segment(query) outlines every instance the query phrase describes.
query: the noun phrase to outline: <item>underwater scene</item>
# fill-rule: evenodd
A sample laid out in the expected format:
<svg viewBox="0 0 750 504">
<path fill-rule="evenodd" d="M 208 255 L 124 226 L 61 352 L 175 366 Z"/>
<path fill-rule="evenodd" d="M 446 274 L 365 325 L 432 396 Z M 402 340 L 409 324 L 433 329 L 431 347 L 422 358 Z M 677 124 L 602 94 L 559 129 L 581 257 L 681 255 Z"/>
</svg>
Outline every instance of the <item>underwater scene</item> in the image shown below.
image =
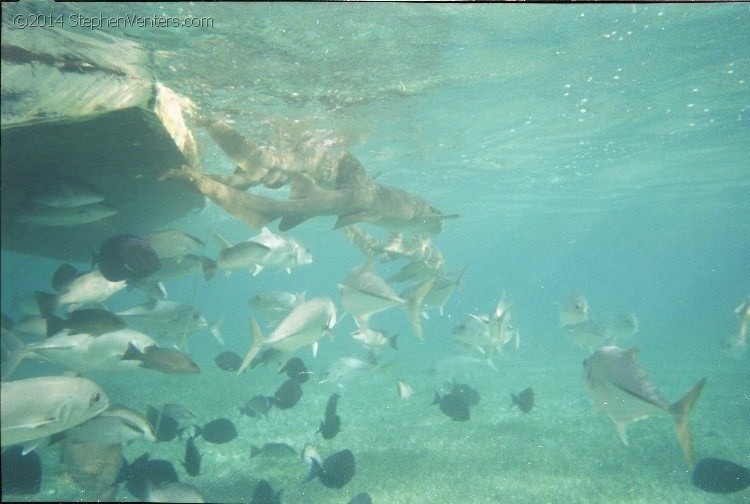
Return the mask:
<svg viewBox="0 0 750 504">
<path fill-rule="evenodd" d="M 380 504 L 463 503 L 745 503 L 750 501 L 750 147 L 750 12 L 746 3 L 689 4 L 149 3 L 130 4 L 22 2 L 2 5 L 2 419 L 2 500 Z"/>
</svg>

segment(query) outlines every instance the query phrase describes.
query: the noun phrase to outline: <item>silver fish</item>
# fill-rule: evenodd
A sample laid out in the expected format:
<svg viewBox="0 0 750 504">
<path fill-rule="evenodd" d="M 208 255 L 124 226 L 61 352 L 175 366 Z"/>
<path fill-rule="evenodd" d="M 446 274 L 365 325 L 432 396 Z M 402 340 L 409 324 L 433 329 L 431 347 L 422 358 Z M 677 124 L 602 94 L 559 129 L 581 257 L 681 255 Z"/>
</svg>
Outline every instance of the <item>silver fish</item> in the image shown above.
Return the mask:
<svg viewBox="0 0 750 504">
<path fill-rule="evenodd" d="M 144 240 L 150 244 L 160 259 L 167 258 L 171 258 L 178 259 L 189 254 L 197 254 L 204 248 L 205 243 L 194 236 L 179 230 L 173 229 L 160 230 L 143 236 Z"/>
<path fill-rule="evenodd" d="M 179 347 L 183 347 L 186 338 L 207 329 L 222 346 L 224 342 L 217 323 L 211 325 L 193 306 L 171 301 L 153 299 L 144 303 L 117 313 L 130 327 L 147 333 L 164 342 L 174 343 Z"/>
<path fill-rule="evenodd" d="M 339 286 L 344 310 L 353 316 L 358 327 L 366 327 L 370 317 L 374 314 L 396 306 L 405 306 L 407 302 L 401 297 L 379 276 L 367 266 L 353 268 Z"/>
<path fill-rule="evenodd" d="M 53 227 L 62 226 L 76 226 L 99 221 L 117 213 L 117 209 L 100 203 L 78 206 L 66 207 L 37 206 L 32 209 L 20 212 L 16 216 L 17 222 L 39 226 Z"/>
<path fill-rule="evenodd" d="M 138 369 L 138 362 L 121 360 L 130 344 L 142 349 L 157 345 L 148 335 L 130 329 L 123 329 L 98 336 L 84 334 L 68 335 L 63 332 L 44 340 L 26 345 L 11 333 L 3 330 L 3 340 L 10 343 L 11 348 L 3 368 L 3 377 L 9 376 L 23 359 L 34 357 L 40 358 L 78 372 L 100 371 L 115 372 Z"/>
<path fill-rule="evenodd" d="M 296 239 L 287 236 L 277 235 L 273 233 L 264 226 L 259 234 L 249 239 L 267 248 L 268 252 L 257 261 L 252 276 L 256 276 L 266 268 L 284 270 L 290 274 L 293 267 L 309 264 L 313 262 L 312 256 L 309 250 L 301 245 Z"/>
<path fill-rule="evenodd" d="M 84 180 L 74 177 L 63 177 L 52 180 L 48 183 L 31 197 L 31 201 L 36 204 L 59 208 L 77 207 L 99 203 L 105 200 L 106 197 Z"/>
<path fill-rule="evenodd" d="M 88 379 L 80 377 L 50 376 L 0 383 L 0 433 L 0 446 L 7 446 L 15 444 L 32 442 L 65 430 L 80 424 L 104 411 L 109 405 L 108 397 L 99 385 Z"/>
<path fill-rule="evenodd" d="M 570 325 L 578 324 L 589 320 L 589 306 L 585 296 L 578 294 L 572 294 L 562 302 L 558 303 L 559 313 L 560 325 L 564 327 Z"/>
<path fill-rule="evenodd" d="M 285 353 L 290 353 L 299 348 L 309 345 L 313 345 L 313 355 L 317 353 L 317 341 L 331 331 L 336 323 L 336 309 L 332 300 L 326 296 L 305 301 L 294 308 L 289 314 L 269 336 L 265 338 L 255 319 L 251 319 L 251 325 L 253 337 L 253 344 L 248 351 L 242 364 L 238 370 L 238 374 L 242 372 L 258 354 L 263 346 L 269 347 Z"/>
<path fill-rule="evenodd" d="M 305 293 L 297 293 L 273 291 L 266 291 L 253 296 L 249 299 L 248 304 L 253 308 L 261 312 L 269 324 L 278 324 L 298 305 L 304 301 L 305 297 Z"/>
<path fill-rule="evenodd" d="M 268 247 L 251 239 L 232 245 L 217 233 L 213 232 L 214 239 L 221 245 L 222 249 L 216 262 L 218 268 L 228 273 L 237 270 L 255 270 L 256 265 L 270 250 Z"/>
<path fill-rule="evenodd" d="M 147 480 L 146 497 L 146 502 L 155 503 L 202 503 L 206 502 L 205 498 L 202 494 L 199 489 L 192 485 L 182 482 L 174 481 L 155 483 Z"/>
<path fill-rule="evenodd" d="M 97 269 L 79 276 L 69 284 L 65 290 L 56 296 L 52 295 L 42 296 L 48 299 L 47 303 L 40 300 L 40 309 L 44 312 L 41 314 L 49 313 L 49 309 L 42 309 L 41 306 L 45 304 L 54 310 L 57 306 L 64 305 L 68 305 L 68 310 L 72 311 L 83 305 L 95 303 L 102 303 L 110 297 L 125 288 L 127 284 L 126 281 L 122 281 L 112 282 L 106 279 Z M 39 293 L 36 298 L 39 300 Z"/>
<path fill-rule="evenodd" d="M 607 413 L 615 424 L 618 433 L 623 444 L 628 445 L 626 428 L 629 423 L 647 418 L 657 414 L 670 413 L 675 422 L 679 442 L 688 465 L 692 468 L 693 462 L 692 440 L 688 420 L 689 414 L 705 383 L 705 378 L 696 383 L 679 401 L 670 404 L 656 388 L 636 359 L 639 347 L 635 346 L 625 350 L 615 346 L 605 346 L 592 353 L 584 362 L 584 382 L 592 402 Z"/>
<path fill-rule="evenodd" d="M 67 441 L 73 443 L 98 443 L 111 444 L 126 443 L 138 439 L 144 439 L 154 443 L 156 439 L 153 429 L 145 417 L 136 411 L 122 406 L 112 406 L 97 416 L 68 430 L 64 434 Z"/>
<path fill-rule="evenodd" d="M 366 348 L 372 351 L 381 351 L 385 346 L 390 345 L 392 348 L 397 349 L 398 334 L 392 336 L 388 336 L 387 333 L 366 327 L 361 327 L 350 335 L 354 340 L 358 341 Z"/>
<path fill-rule="evenodd" d="M 724 349 L 731 357 L 738 359 L 742 357 L 746 350 L 747 346 L 748 330 L 750 326 L 750 296 L 734 310 L 739 322 L 739 327 L 738 332 L 726 339 Z"/>
<path fill-rule="evenodd" d="M 568 338 L 582 348 L 591 351 L 599 347 L 612 344 L 612 338 L 607 328 L 593 320 L 587 320 L 576 324 L 564 326 L 563 330 Z"/>
<path fill-rule="evenodd" d="M 373 369 L 374 363 L 364 361 L 358 358 L 352 357 L 341 357 L 326 367 L 321 374 L 322 377 L 319 383 L 329 383 L 340 384 L 345 380 L 349 378 L 356 373 Z"/>
<path fill-rule="evenodd" d="M 605 324 L 606 331 L 612 339 L 612 344 L 616 344 L 620 340 L 624 340 L 629 339 L 635 335 L 639 328 L 639 323 L 635 314 L 628 312 L 611 317 Z"/>
</svg>

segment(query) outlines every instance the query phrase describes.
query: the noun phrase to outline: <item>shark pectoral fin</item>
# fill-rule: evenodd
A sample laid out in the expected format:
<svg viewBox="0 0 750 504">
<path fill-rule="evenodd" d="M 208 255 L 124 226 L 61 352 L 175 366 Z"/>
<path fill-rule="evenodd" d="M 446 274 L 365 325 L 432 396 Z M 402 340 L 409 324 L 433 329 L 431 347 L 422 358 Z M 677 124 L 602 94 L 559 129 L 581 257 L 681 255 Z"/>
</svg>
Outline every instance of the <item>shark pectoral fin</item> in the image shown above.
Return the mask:
<svg viewBox="0 0 750 504">
<path fill-rule="evenodd" d="M 310 218 L 307 216 L 284 216 L 280 221 L 278 226 L 280 231 L 286 231 L 295 227 Z"/>
<path fill-rule="evenodd" d="M 616 429 L 621 440 L 624 445 L 627 446 L 629 445 L 627 437 L 627 433 L 626 430 L 628 422 L 626 421 L 614 421 L 615 423 Z"/>
<path fill-rule="evenodd" d="M 264 338 L 260 327 L 255 319 L 251 318 L 250 322 L 251 324 L 251 330 L 253 338 L 253 343 L 249 349 L 242 363 L 238 369 L 237 374 L 241 374 L 250 364 L 260 351 Z"/>
<path fill-rule="evenodd" d="M 374 220 L 371 212 L 365 211 L 361 211 L 343 215 L 339 215 L 333 229 L 338 229 L 344 227 L 360 222 L 366 222 Z"/>
<path fill-rule="evenodd" d="M 669 411 L 673 414 L 676 426 L 677 436 L 686 461 L 691 469 L 694 465 L 694 463 L 692 439 L 689 426 L 689 415 L 706 381 L 705 377 L 697 383 L 678 401 L 669 407 Z"/>
</svg>

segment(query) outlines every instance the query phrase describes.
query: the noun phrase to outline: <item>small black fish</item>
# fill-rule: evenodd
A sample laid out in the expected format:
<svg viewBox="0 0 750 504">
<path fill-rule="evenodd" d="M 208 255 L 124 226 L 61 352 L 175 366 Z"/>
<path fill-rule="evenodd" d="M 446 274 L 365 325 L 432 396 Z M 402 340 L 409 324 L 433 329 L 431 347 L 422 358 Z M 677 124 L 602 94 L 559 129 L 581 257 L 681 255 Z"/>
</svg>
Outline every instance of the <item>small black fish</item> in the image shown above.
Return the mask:
<svg viewBox="0 0 750 504">
<path fill-rule="evenodd" d="M 712 493 L 733 493 L 738 492 L 750 487 L 750 469 L 730 461 L 713 458 L 698 460 L 692 476 L 693 484 L 704 491 Z"/>
<path fill-rule="evenodd" d="M 268 365 L 269 363 L 279 359 L 284 353 L 274 348 L 269 347 L 261 351 L 256 358 L 254 358 L 250 365 L 251 369 L 259 365 Z"/>
<path fill-rule="evenodd" d="M 441 412 L 455 421 L 466 421 L 470 420 L 470 414 L 468 401 L 464 395 L 451 393 L 441 396 L 436 392 L 432 404 L 438 404 Z"/>
<path fill-rule="evenodd" d="M 372 504 L 372 500 L 369 494 L 365 492 L 361 492 L 353 497 L 348 503 L 349 504 Z"/>
<path fill-rule="evenodd" d="M 200 467 L 202 456 L 196 446 L 194 441 L 195 437 L 189 437 L 186 443 L 185 458 L 183 465 L 189 475 L 194 477 L 200 475 Z"/>
<path fill-rule="evenodd" d="M 99 253 L 94 255 L 94 262 L 98 263 L 100 272 L 108 281 L 115 282 L 125 280 L 138 280 L 146 277 L 156 272 L 161 267 L 161 263 L 153 247 L 145 240 L 137 235 L 122 233 L 109 238 L 101 245 Z"/>
<path fill-rule="evenodd" d="M 2 491 L 4 499 L 7 494 L 29 495 L 39 493 L 41 485 L 42 474 L 41 459 L 35 450 L 23 455 L 23 446 L 18 445 L 16 446 L 11 446 L 3 450 L 0 459 L 0 467 L 2 475 Z"/>
<path fill-rule="evenodd" d="M 149 453 L 144 453 L 143 455 L 128 465 L 125 472 L 126 488 L 131 494 L 143 502 L 147 497 L 149 486 L 160 486 L 164 484 L 178 481 L 178 475 L 172 463 L 166 460 L 154 459 L 149 461 Z"/>
<path fill-rule="evenodd" d="M 300 384 L 307 382 L 309 378 L 309 373 L 302 360 L 296 356 L 290 359 L 280 368 L 279 373 L 285 372 L 289 378 Z"/>
<path fill-rule="evenodd" d="M 54 315 L 47 316 L 47 338 L 67 328 L 69 334 L 89 334 L 97 336 L 122 329 L 126 327 L 126 323 L 117 315 L 107 310 L 99 308 L 93 308 L 89 309 L 79 309 L 74 311 L 69 314 L 67 319 L 63 319 Z"/>
<path fill-rule="evenodd" d="M 471 388 L 469 385 L 465 384 L 457 383 L 452 383 L 451 393 L 464 396 L 469 406 L 474 406 L 480 401 L 480 397 L 476 389 Z"/>
<path fill-rule="evenodd" d="M 530 412 L 534 405 L 535 396 L 531 386 L 521 392 L 517 395 L 511 393 L 512 402 L 511 407 L 517 405 L 522 412 L 526 413 Z"/>
<path fill-rule="evenodd" d="M 321 465 L 316 459 L 312 459 L 312 466 L 307 480 L 317 477 L 322 484 L 329 488 L 340 488 L 347 484 L 353 477 L 356 471 L 355 460 L 353 454 L 350 450 L 346 449 L 335 453 L 326 458 Z"/>
<path fill-rule="evenodd" d="M 166 442 L 172 441 L 179 435 L 181 436 L 183 430 L 180 426 L 177 420 L 165 413 L 154 407 L 149 405 L 146 411 L 146 418 L 153 427 L 153 428 L 157 441 Z"/>
<path fill-rule="evenodd" d="M 246 402 L 244 406 L 238 407 L 241 413 L 249 417 L 263 416 L 267 418 L 269 412 L 274 403 L 275 398 L 271 396 L 257 395 Z"/>
<path fill-rule="evenodd" d="M 258 455 L 262 455 L 272 457 L 286 457 L 297 456 L 297 451 L 286 443 L 275 443 L 266 443 L 261 448 L 251 444 L 251 451 L 250 456 L 254 457 Z"/>
<path fill-rule="evenodd" d="M 239 368 L 242 363 L 242 359 L 239 355 L 232 351 L 224 351 L 217 356 L 214 361 L 219 368 L 223 370 L 230 371 L 235 371 Z"/>
<path fill-rule="evenodd" d="M 275 492 L 269 482 L 265 480 L 260 480 L 254 489 L 250 504 L 281 504 L 281 496 L 282 490 Z"/>
<path fill-rule="evenodd" d="M 341 422 L 340 417 L 336 414 L 337 402 L 340 396 L 334 392 L 329 398 L 326 408 L 324 421 L 320 425 L 318 432 L 320 432 L 324 439 L 333 439 L 340 430 Z"/>
<path fill-rule="evenodd" d="M 219 418 L 207 423 L 202 427 L 195 425 L 196 436 L 202 436 L 205 441 L 216 444 L 222 444 L 231 441 L 237 437 L 237 433 L 236 428 L 232 422 L 225 418 Z"/>
<path fill-rule="evenodd" d="M 296 405 L 300 399 L 303 393 L 300 384 L 290 378 L 283 383 L 275 393 L 274 398 L 275 398 L 274 403 L 278 409 L 289 409 Z"/>
</svg>

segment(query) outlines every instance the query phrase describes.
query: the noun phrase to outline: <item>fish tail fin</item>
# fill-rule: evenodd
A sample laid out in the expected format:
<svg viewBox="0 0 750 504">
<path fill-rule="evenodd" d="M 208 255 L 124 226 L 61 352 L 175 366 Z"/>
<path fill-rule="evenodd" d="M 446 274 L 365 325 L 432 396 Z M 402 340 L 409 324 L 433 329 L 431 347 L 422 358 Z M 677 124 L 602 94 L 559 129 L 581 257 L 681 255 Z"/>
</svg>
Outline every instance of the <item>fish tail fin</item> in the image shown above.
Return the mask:
<svg viewBox="0 0 750 504">
<path fill-rule="evenodd" d="M 200 256 L 201 266 L 204 278 L 207 281 L 211 280 L 215 275 L 218 270 L 217 262 L 205 256 Z"/>
<path fill-rule="evenodd" d="M 431 405 L 438 404 L 440 403 L 441 399 L 439 394 L 436 390 L 435 395 L 435 396 Z"/>
<path fill-rule="evenodd" d="M 37 303 L 41 316 L 46 319 L 50 317 L 53 313 L 60 305 L 58 296 L 48 293 L 40 291 L 36 291 L 35 295 Z"/>
<path fill-rule="evenodd" d="M 518 397 L 514 394 L 512 393 L 510 394 L 511 398 L 511 402 L 510 406 L 511 408 L 516 405 L 518 404 Z"/>
<path fill-rule="evenodd" d="M 7 379 L 24 359 L 26 358 L 29 352 L 28 348 L 14 333 L 3 328 L 1 330 L 3 347 L 8 351 L 2 363 L 2 372 L 0 376 L 3 382 Z"/>
<path fill-rule="evenodd" d="M 414 292 L 407 301 L 406 305 L 408 312 L 411 325 L 415 333 L 420 340 L 423 339 L 422 314 L 422 308 L 425 298 L 433 287 L 437 279 L 437 276 L 433 276 L 421 284 Z"/>
<path fill-rule="evenodd" d="M 222 316 L 214 323 L 209 325 L 209 331 L 217 341 L 219 343 L 223 346 L 225 346 L 225 342 L 219 327 L 221 323 L 222 323 L 224 319 L 226 314 L 222 314 Z"/>
<path fill-rule="evenodd" d="M 143 353 L 134 346 L 132 342 L 129 342 L 126 350 L 124 354 L 122 355 L 121 360 L 137 360 L 142 361 Z"/>
<path fill-rule="evenodd" d="M 310 481 L 317 477 L 320 472 L 321 472 L 322 468 L 320 464 L 317 460 L 313 459 L 311 462 L 310 470 L 309 470 L 307 478 L 306 477 L 305 482 Z"/>
<path fill-rule="evenodd" d="M 238 374 L 240 374 L 250 365 L 253 360 L 259 353 L 264 340 L 261 328 L 260 327 L 255 319 L 252 317 L 250 321 L 251 325 L 251 330 L 253 338 L 253 342 L 238 370 Z"/>
<path fill-rule="evenodd" d="M 689 425 L 689 415 L 707 379 L 703 378 L 692 387 L 681 399 L 670 406 L 669 411 L 673 414 L 676 426 L 678 439 L 685 458 L 690 468 L 694 467 L 693 445 Z"/>
<path fill-rule="evenodd" d="M 250 448 L 250 456 L 251 458 L 254 457 L 262 452 L 262 449 L 254 445 L 251 445 Z"/>
</svg>

